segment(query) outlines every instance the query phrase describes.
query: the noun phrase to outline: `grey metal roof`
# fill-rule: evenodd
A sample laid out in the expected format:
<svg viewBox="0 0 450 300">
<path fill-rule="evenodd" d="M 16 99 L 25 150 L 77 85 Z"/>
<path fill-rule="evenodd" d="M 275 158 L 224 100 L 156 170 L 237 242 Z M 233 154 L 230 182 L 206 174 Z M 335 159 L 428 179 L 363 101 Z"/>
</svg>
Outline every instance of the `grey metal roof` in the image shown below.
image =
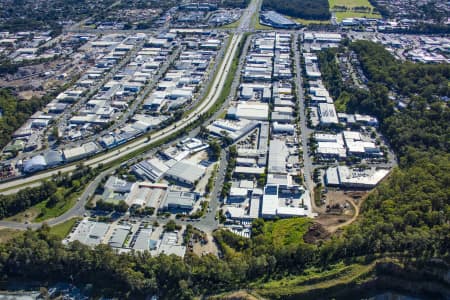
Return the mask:
<svg viewBox="0 0 450 300">
<path fill-rule="evenodd" d="M 115 228 L 113 233 L 108 243 L 111 247 L 120 248 L 122 247 L 127 237 L 130 232 L 130 227 L 128 226 L 120 226 L 116 228 Z"/>
<path fill-rule="evenodd" d="M 167 207 L 172 206 L 172 207 L 176 206 L 185 207 L 189 207 L 194 205 L 196 198 L 196 194 L 194 193 L 178 191 L 169 191 L 167 194 L 165 202 L 165 206 Z"/>
<path fill-rule="evenodd" d="M 205 168 L 203 167 L 188 161 L 179 161 L 170 169 L 167 171 L 166 175 L 176 178 L 189 183 L 193 183 L 201 178 L 205 172 Z"/>
<path fill-rule="evenodd" d="M 152 227 L 148 227 L 150 228 L 146 228 L 140 229 L 140 230 L 136 235 L 135 241 L 133 247 L 133 249 L 140 251 L 150 250 L 150 239 L 152 231 Z"/>
<path fill-rule="evenodd" d="M 276 140 L 271 140 L 269 147 L 269 151 L 268 170 L 269 173 L 286 173 L 286 159 L 288 155 L 288 151 L 286 145 L 284 141 L 278 140 L 274 139 Z"/>
</svg>

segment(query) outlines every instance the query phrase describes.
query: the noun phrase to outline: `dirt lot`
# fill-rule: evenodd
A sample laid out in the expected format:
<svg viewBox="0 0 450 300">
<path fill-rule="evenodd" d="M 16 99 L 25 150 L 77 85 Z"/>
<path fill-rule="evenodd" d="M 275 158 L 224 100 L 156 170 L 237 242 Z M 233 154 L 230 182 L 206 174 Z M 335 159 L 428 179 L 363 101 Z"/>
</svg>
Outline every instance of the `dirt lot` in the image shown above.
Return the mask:
<svg viewBox="0 0 450 300">
<path fill-rule="evenodd" d="M 315 220 L 325 228 L 328 232 L 332 233 L 344 226 L 351 224 L 358 217 L 360 205 L 363 199 L 368 195 L 368 191 L 352 191 L 332 190 L 328 190 L 326 197 L 326 205 L 330 207 L 326 212 L 320 214 Z M 340 207 L 334 209 L 332 207 Z"/>
<path fill-rule="evenodd" d="M 218 255 L 218 249 L 216 243 L 215 243 L 211 234 L 207 233 L 208 243 L 203 245 L 202 244 L 198 242 L 193 244 L 193 251 L 196 255 L 201 256 L 205 254 L 209 254 L 210 253 L 216 256 Z"/>
<path fill-rule="evenodd" d="M 4 243 L 10 240 L 19 234 L 20 234 L 21 231 L 19 230 L 8 229 L 4 228 L 6 229 L 0 229 L 0 243 Z"/>
</svg>

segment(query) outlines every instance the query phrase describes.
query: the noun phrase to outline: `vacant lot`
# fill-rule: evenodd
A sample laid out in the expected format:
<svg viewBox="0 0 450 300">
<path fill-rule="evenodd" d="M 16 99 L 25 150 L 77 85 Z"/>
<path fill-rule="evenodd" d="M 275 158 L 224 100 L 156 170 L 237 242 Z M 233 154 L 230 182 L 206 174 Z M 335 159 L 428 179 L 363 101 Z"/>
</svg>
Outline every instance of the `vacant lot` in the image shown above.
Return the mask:
<svg viewBox="0 0 450 300">
<path fill-rule="evenodd" d="M 273 222 L 265 222 L 264 233 L 268 239 L 273 241 L 274 246 L 278 248 L 285 246 L 292 245 L 297 245 L 303 242 L 303 237 L 306 232 L 311 224 L 310 220 L 306 218 L 293 218 L 289 219 L 281 220 Z"/>
<path fill-rule="evenodd" d="M 335 6 L 346 6 L 347 8 L 358 7 L 368 7 L 373 8 L 373 7 L 368 0 L 329 0 L 329 5 L 331 9 Z"/>
<path fill-rule="evenodd" d="M 380 14 L 371 12 L 372 13 L 362 12 L 357 12 L 349 10 L 348 11 L 340 12 L 335 12 L 338 22 L 343 20 L 341 19 L 350 18 L 363 18 L 361 17 L 370 18 L 381 18 L 381 16 Z"/>
<path fill-rule="evenodd" d="M 67 236 L 75 225 L 81 218 L 78 218 L 77 217 L 70 219 L 63 223 L 51 227 L 50 232 L 55 235 L 62 240 L 63 239 Z"/>
<path fill-rule="evenodd" d="M 382 16 L 376 12 L 374 7 L 370 3 L 368 0 L 329 0 L 330 10 L 335 12 L 337 20 L 340 21 L 345 18 L 359 17 L 374 18 L 379 18 Z"/>
</svg>

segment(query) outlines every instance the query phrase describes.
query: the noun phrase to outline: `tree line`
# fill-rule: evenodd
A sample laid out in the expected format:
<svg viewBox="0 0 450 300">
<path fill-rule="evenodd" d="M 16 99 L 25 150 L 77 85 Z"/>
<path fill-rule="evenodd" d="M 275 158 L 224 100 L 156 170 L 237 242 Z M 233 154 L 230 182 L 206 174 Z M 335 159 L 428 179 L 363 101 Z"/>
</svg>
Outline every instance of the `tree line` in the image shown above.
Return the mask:
<svg viewBox="0 0 450 300">
<path fill-rule="evenodd" d="M 2 117 L 0 119 L 0 148 L 3 148 L 11 139 L 12 133 L 25 123 L 31 115 L 40 109 L 44 105 L 47 103 L 47 99 L 41 98 L 33 98 L 27 101 L 20 101 L 7 90 L 5 89 L 0 89 L 0 109 L 2 113 Z"/>
<path fill-rule="evenodd" d="M 39 187 L 27 188 L 21 190 L 17 193 L 8 195 L 0 195 L 0 219 L 12 216 L 25 210 L 41 202 L 48 200 L 47 207 L 53 207 L 59 202 L 66 201 L 66 198 L 72 194 L 78 192 L 84 185 L 95 177 L 98 171 L 91 168 L 79 165 L 76 171 L 69 175 L 67 174 L 58 174 L 52 177 L 52 179 L 48 181 L 44 181 Z"/>
</svg>

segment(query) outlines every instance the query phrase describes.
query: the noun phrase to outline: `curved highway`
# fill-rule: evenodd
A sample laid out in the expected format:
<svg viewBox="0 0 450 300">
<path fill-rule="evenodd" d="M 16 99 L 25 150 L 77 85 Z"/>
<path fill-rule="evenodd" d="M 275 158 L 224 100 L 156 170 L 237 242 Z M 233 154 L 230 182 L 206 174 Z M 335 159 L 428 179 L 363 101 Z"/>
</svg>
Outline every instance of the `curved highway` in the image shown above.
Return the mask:
<svg viewBox="0 0 450 300">
<path fill-rule="evenodd" d="M 82 163 L 87 166 L 96 167 L 100 164 L 107 164 L 115 161 L 131 153 L 160 141 L 182 130 L 199 119 L 202 114 L 207 112 L 218 100 L 225 83 L 229 71 L 236 53 L 239 44 L 242 39 L 242 34 L 236 34 L 231 38 L 229 46 L 224 56 L 221 64 L 217 72 L 218 72 L 206 97 L 189 115 L 182 119 L 161 130 L 150 135 L 150 139 L 146 136 L 137 139 L 131 142 L 113 150 L 87 160 Z M 23 188 L 34 184 L 40 180 L 46 179 L 59 172 L 70 172 L 76 169 L 76 165 L 71 165 L 51 170 L 28 177 L 0 184 L 0 190 L 5 194 L 14 193 Z"/>
<path fill-rule="evenodd" d="M 242 38 L 241 33 L 233 36 L 219 68 L 216 77 L 212 83 L 212 87 L 205 98 L 188 116 L 164 129 L 152 134 L 150 141 L 147 137 L 143 137 L 121 147 L 121 148 L 108 152 L 96 157 L 86 160 L 84 164 L 92 167 L 96 167 L 100 164 L 106 164 L 119 159 L 137 150 L 141 149 L 166 138 L 182 130 L 199 119 L 201 114 L 208 112 L 219 99 L 222 90 L 224 86 L 234 58 Z M 77 216 L 82 216 L 85 211 L 85 204 L 89 197 L 94 191 L 101 179 L 112 172 L 112 168 L 101 173 L 95 180 L 90 183 L 74 207 L 59 217 L 46 221 L 50 225 L 55 225 Z M 61 168 L 52 170 L 23 179 L 6 183 L 0 185 L 0 189 L 11 188 L 7 193 L 11 193 L 23 188 L 29 183 L 30 186 L 37 184 L 35 181 L 45 179 L 59 172 L 69 172 L 76 169 L 76 165 L 71 165 Z M 5 221 L 0 221 L 0 227 L 5 227 L 14 229 L 39 228 L 43 223 L 38 223 L 26 224 L 17 222 Z"/>
</svg>

